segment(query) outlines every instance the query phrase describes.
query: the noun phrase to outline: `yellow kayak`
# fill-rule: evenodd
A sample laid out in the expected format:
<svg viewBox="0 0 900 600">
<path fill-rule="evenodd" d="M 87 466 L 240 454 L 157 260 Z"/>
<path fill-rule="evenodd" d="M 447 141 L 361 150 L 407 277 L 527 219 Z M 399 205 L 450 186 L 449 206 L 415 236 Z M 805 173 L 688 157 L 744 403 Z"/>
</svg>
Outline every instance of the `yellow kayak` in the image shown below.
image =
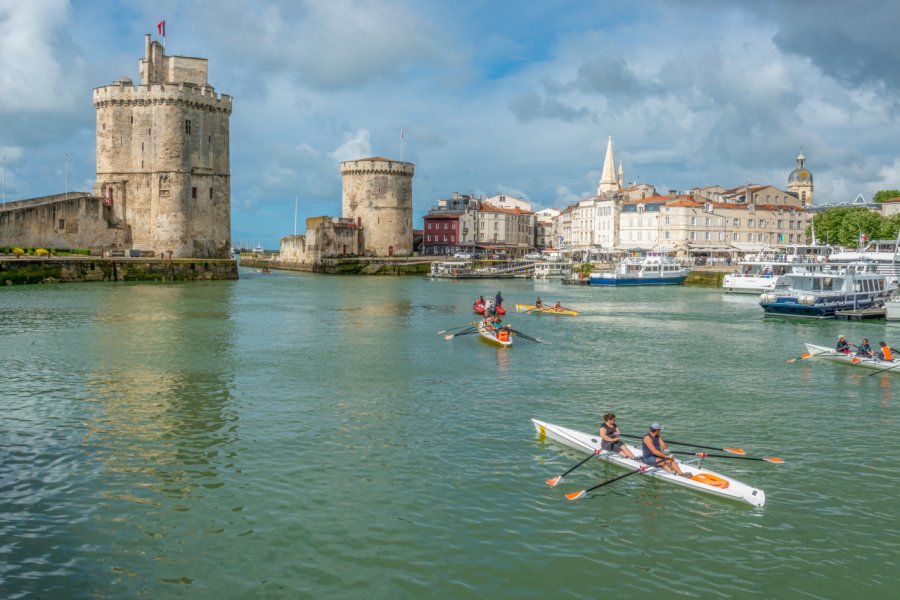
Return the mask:
<svg viewBox="0 0 900 600">
<path fill-rule="evenodd" d="M 533 305 L 515 304 L 517 312 L 538 313 L 558 315 L 577 316 L 577 311 L 564 308 L 557 309 L 547 306 L 537 307 Z"/>
</svg>

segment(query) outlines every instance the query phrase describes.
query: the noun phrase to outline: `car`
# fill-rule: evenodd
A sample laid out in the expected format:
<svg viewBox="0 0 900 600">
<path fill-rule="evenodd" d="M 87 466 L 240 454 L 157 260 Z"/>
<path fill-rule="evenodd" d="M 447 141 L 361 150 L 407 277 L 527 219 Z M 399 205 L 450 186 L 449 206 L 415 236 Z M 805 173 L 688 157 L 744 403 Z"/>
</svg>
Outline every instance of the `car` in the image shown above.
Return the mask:
<svg viewBox="0 0 900 600">
<path fill-rule="evenodd" d="M 453 258 L 460 259 L 472 259 L 473 255 L 469 253 L 462 252 L 458 252 L 453 255 Z"/>
<path fill-rule="evenodd" d="M 532 253 L 525 254 L 523 258 L 526 260 L 540 260 L 541 258 L 541 253 L 537 252 L 530 252 Z"/>
</svg>

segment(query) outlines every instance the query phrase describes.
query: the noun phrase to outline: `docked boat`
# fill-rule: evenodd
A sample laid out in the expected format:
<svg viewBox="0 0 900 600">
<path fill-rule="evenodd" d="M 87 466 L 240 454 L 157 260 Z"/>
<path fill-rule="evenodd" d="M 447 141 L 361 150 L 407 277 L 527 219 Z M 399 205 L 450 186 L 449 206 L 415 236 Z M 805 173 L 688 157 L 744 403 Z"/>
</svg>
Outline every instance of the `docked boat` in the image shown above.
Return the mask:
<svg viewBox="0 0 900 600">
<path fill-rule="evenodd" d="M 682 471 L 692 477 L 682 477 L 663 469 L 648 469 L 642 475 L 678 485 L 695 491 L 749 504 L 756 507 L 762 507 L 765 503 L 765 493 L 759 489 L 717 472 L 701 467 L 702 458 L 692 460 L 676 460 Z M 585 433 L 538 420 L 532 419 L 535 428 L 542 439 L 548 438 L 560 444 L 588 454 L 593 454 L 602 447 L 599 435 Z M 636 470 L 644 466 L 640 460 L 630 459 L 613 452 L 602 451 L 596 458 L 630 470 Z M 640 448 L 628 445 L 634 456 L 641 456 Z"/>
<path fill-rule="evenodd" d="M 536 279 L 563 279 L 571 275 L 573 266 L 571 261 L 553 260 L 543 260 L 534 264 L 533 277 Z"/>
<path fill-rule="evenodd" d="M 858 262 L 845 265 L 831 265 L 828 269 L 814 270 L 801 269 L 779 277 L 773 290 L 760 295 L 760 304 L 767 315 L 816 318 L 833 318 L 838 310 L 857 310 L 880 306 L 891 294 L 893 290 L 888 281 L 888 276 L 877 272 L 874 266 L 869 263 Z"/>
<path fill-rule="evenodd" d="M 831 246 L 815 244 L 817 245 L 794 245 L 782 248 L 765 248 L 757 254 L 747 257 L 738 263 L 740 269 L 734 273 L 725 275 L 722 286 L 725 292 L 732 293 L 760 294 L 774 289 L 777 277 L 791 272 L 797 268 L 805 268 L 809 270 L 819 269 L 836 250 Z"/>
<path fill-rule="evenodd" d="M 818 358 L 851 366 L 897 374 L 900 374 L 900 358 L 895 358 L 891 361 L 880 360 L 876 358 L 871 358 L 859 356 L 852 354 L 845 354 L 830 347 L 816 345 L 807 343 L 805 345 L 810 358 Z"/>
<path fill-rule="evenodd" d="M 900 240 L 873 240 L 862 250 L 836 252 L 829 257 L 829 262 L 843 264 L 855 262 L 867 262 L 873 264 L 878 272 L 888 276 L 889 281 L 893 284 L 900 283 Z"/>
<path fill-rule="evenodd" d="M 643 257 L 628 257 L 619 262 L 614 271 L 598 272 L 592 272 L 589 279 L 590 285 L 595 286 L 658 285 L 678 285 L 682 284 L 690 272 L 690 268 L 682 266 L 669 256 L 658 252 L 652 252 Z"/>
<path fill-rule="evenodd" d="M 885 309 L 886 313 L 885 317 L 887 321 L 900 321 L 900 295 L 895 295 L 892 299 L 885 302 Z"/>
<path fill-rule="evenodd" d="M 532 314 L 545 314 L 556 315 L 577 316 L 578 312 L 570 309 L 562 308 L 557 309 L 552 307 L 521 304 L 517 304 L 515 305 L 517 312 L 524 312 Z"/>
<path fill-rule="evenodd" d="M 481 340 L 489 344 L 502 347 L 511 347 L 513 343 L 512 337 L 509 331 L 502 330 L 500 331 L 495 331 L 487 328 L 479 322 L 478 327 L 479 336 Z"/>
</svg>

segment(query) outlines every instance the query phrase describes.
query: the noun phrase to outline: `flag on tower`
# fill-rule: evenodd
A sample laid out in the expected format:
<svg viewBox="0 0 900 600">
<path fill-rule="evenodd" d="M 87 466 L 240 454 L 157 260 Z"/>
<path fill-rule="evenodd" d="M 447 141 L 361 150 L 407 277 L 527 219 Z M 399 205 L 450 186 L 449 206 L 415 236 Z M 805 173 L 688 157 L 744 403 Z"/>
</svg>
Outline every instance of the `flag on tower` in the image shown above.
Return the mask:
<svg viewBox="0 0 900 600">
<path fill-rule="evenodd" d="M 162 20 L 158 22 L 157 26 L 158 30 L 158 34 L 165 38 L 166 35 L 165 30 L 166 24 L 165 20 Z"/>
</svg>

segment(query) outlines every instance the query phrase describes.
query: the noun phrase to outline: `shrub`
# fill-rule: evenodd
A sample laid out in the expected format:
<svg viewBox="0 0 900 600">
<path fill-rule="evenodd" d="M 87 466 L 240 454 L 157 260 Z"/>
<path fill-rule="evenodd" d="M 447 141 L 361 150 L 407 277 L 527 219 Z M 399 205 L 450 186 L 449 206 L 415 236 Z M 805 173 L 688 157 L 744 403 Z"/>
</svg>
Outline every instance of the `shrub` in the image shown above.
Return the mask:
<svg viewBox="0 0 900 600">
<path fill-rule="evenodd" d="M 25 252 L 22 248 L 16 247 L 17 248 L 12 248 L 11 253 L 16 255 L 20 255 L 25 253 Z"/>
<path fill-rule="evenodd" d="M 39 256 L 47 256 L 51 253 L 49 251 L 43 248 L 38 248 L 34 250 L 34 255 Z"/>
</svg>

